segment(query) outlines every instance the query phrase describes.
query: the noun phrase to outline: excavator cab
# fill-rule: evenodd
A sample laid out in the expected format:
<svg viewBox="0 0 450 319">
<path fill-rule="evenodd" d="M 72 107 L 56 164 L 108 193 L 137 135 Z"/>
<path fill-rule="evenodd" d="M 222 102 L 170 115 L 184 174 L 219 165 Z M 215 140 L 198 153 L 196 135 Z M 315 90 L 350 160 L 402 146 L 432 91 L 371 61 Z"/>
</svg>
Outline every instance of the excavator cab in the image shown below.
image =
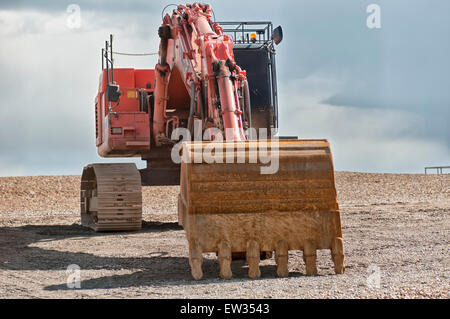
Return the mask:
<svg viewBox="0 0 450 319">
<path fill-rule="evenodd" d="M 242 69 L 246 71 L 249 84 L 251 112 L 251 126 L 257 129 L 261 128 L 265 128 L 269 133 L 278 129 L 278 101 L 276 71 L 275 54 L 275 46 L 281 42 L 283 37 L 281 25 L 274 29 L 271 22 L 220 22 L 224 33 L 232 37 L 234 41 L 234 57 L 236 62 Z"/>
</svg>

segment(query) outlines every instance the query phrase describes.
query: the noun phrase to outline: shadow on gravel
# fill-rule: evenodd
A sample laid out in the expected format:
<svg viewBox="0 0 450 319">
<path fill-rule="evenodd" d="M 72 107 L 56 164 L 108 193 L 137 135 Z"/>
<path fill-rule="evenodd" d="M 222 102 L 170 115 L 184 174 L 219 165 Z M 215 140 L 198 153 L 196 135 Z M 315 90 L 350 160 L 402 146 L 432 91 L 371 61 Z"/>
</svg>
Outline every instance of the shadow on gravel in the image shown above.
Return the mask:
<svg viewBox="0 0 450 319">
<path fill-rule="evenodd" d="M 122 236 L 131 235 L 139 232 L 125 232 L 97 233 L 90 229 L 77 224 L 70 225 L 26 225 L 18 227 L 0 227 L 0 270 L 65 270 L 68 264 L 77 264 L 83 269 L 103 269 L 107 270 L 144 268 L 148 265 L 147 258 L 129 258 L 103 257 L 87 253 L 44 249 L 32 246 L 32 243 L 62 240 L 71 238 L 79 240 L 86 238 L 111 236 L 124 235 Z M 183 229 L 175 222 L 164 223 L 156 222 L 144 222 L 142 230 L 138 233 L 163 232 Z M 159 253 L 160 256 L 168 253 Z"/>
<path fill-rule="evenodd" d="M 242 260 L 233 261 L 232 265 L 233 279 L 225 281 L 219 277 L 219 267 L 216 259 L 204 259 L 203 266 L 204 277 L 198 281 L 194 280 L 191 276 L 188 258 L 182 257 L 154 257 L 147 260 L 149 268 L 129 274 L 105 276 L 97 278 L 81 281 L 81 290 L 125 288 L 134 287 L 152 287 L 167 286 L 190 285 L 198 285 L 213 284 L 219 282 L 237 282 L 273 279 L 276 279 L 276 265 L 260 265 L 261 278 L 257 279 L 251 279 L 247 277 L 248 268 Z M 74 290 L 67 287 L 66 283 L 48 286 L 43 289 L 51 291 L 64 290 Z M 290 273 L 290 277 L 304 276 L 298 273 Z"/>
<path fill-rule="evenodd" d="M 143 257 L 105 257 L 90 253 L 50 250 L 30 245 L 37 242 L 60 240 L 71 238 L 76 240 L 96 236 L 129 235 L 134 233 L 129 232 L 113 233 L 97 233 L 78 224 L 71 225 L 29 225 L 17 227 L 0 227 L 0 270 L 23 270 L 40 271 L 53 270 L 65 273 L 68 264 L 77 264 L 82 270 L 114 271 L 139 270 L 130 274 L 121 274 L 104 276 L 97 278 L 81 281 L 81 289 L 108 289 L 112 288 L 179 285 L 192 285 L 214 283 L 219 280 L 219 267 L 216 258 L 204 258 L 203 267 L 204 276 L 202 280 L 198 281 L 193 280 L 190 273 L 189 261 L 187 257 L 172 257 L 166 252 L 143 253 Z M 183 229 L 177 223 L 144 222 L 142 232 L 160 232 Z M 247 275 L 248 268 L 243 260 L 235 260 L 232 264 L 233 277 L 231 281 L 241 281 L 250 280 Z M 276 279 L 276 265 L 260 265 L 262 279 Z M 58 285 L 46 286 L 44 290 L 68 290 L 67 286 L 64 282 Z M 302 274 L 293 272 L 290 276 L 301 276 Z"/>
<path fill-rule="evenodd" d="M 97 233 L 78 224 L 71 225 L 29 225 L 17 227 L 0 227 L 0 270 L 26 270 L 39 271 L 54 270 L 65 273 L 68 264 L 76 264 L 83 270 L 113 271 L 140 270 L 129 274 L 110 275 L 81 281 L 81 289 L 108 289 L 112 288 L 179 285 L 192 285 L 213 283 L 219 281 L 219 266 L 216 258 L 204 258 L 203 265 L 203 279 L 199 281 L 193 280 L 190 272 L 189 259 L 185 257 L 172 257 L 166 252 L 144 252 L 142 257 L 105 257 L 89 253 L 53 250 L 36 247 L 30 244 L 38 242 L 59 240 L 71 238 L 75 240 L 81 240 L 95 236 L 129 235 L 133 232 L 109 233 Z M 141 232 L 161 232 L 173 230 L 183 230 L 177 223 L 144 222 Z M 234 260 L 232 264 L 233 277 L 232 281 L 242 281 L 249 280 L 247 275 L 248 269 L 244 260 Z M 276 279 L 276 265 L 260 265 L 261 277 L 265 279 Z M 64 282 L 58 285 L 46 286 L 44 290 L 68 290 L 67 286 Z M 297 276 L 302 275 L 294 272 L 289 276 Z"/>
<path fill-rule="evenodd" d="M 18 227 L 0 227 L 0 242 L 6 233 L 15 233 L 20 232 L 24 240 L 25 239 L 33 235 L 39 235 L 46 236 L 48 240 L 59 240 L 68 238 L 84 236 L 85 237 L 91 237 L 98 236 L 102 237 L 120 234 L 124 235 L 138 233 L 160 232 L 178 230 L 184 230 L 177 222 L 168 222 L 164 223 L 160 222 L 143 221 L 141 230 L 137 232 L 107 232 L 97 233 L 91 229 L 80 225 L 81 224 L 63 225 L 26 225 Z M 44 239 L 40 238 L 37 240 L 41 241 Z M 34 242 L 35 240 L 30 241 Z"/>
<path fill-rule="evenodd" d="M 142 224 L 142 228 L 141 232 L 159 232 L 164 231 L 179 230 L 183 230 L 183 227 L 178 224 L 178 222 L 164 222 L 166 223 L 158 222 L 151 222 L 143 221 Z"/>
</svg>

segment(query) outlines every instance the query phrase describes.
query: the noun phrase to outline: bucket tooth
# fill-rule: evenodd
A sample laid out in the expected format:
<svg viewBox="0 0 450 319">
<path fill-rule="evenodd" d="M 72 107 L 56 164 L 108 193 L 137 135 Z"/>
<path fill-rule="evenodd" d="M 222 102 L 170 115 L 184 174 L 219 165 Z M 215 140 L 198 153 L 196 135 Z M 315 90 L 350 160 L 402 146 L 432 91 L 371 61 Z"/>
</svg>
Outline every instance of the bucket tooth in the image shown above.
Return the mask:
<svg viewBox="0 0 450 319">
<path fill-rule="evenodd" d="M 195 239 L 189 241 L 189 261 L 191 268 L 191 273 L 194 279 L 196 280 L 200 280 L 203 276 L 202 267 L 203 259 L 201 246 L 199 242 Z"/>
<path fill-rule="evenodd" d="M 277 275 L 280 277 L 287 277 L 289 273 L 288 266 L 288 245 L 286 241 L 282 240 L 279 240 L 276 246 L 275 253 L 275 258 L 277 266 Z"/>
<path fill-rule="evenodd" d="M 179 205 L 178 210 L 179 222 L 185 230 L 189 241 L 195 239 L 202 248 L 202 252 L 220 254 L 221 276 L 227 278 L 228 256 L 228 243 L 231 248 L 231 256 L 245 255 L 249 264 L 249 277 L 259 277 L 259 262 L 261 253 L 275 251 L 278 276 L 288 276 L 288 250 L 303 250 L 306 263 L 306 271 L 308 275 L 317 274 L 316 259 L 316 250 L 323 249 L 331 250 L 336 273 L 344 273 L 344 253 L 340 215 L 337 199 L 333 163 L 328 140 L 263 140 L 243 142 L 186 142 L 183 146 L 183 160 L 181 164 Z M 209 158 L 203 158 L 205 154 L 214 155 L 214 162 Z M 199 278 L 198 270 L 194 270 L 195 277 Z M 227 244 L 221 243 L 226 238 Z"/>
<path fill-rule="evenodd" d="M 344 261 L 344 248 L 343 239 L 340 237 L 336 237 L 333 242 L 332 245 L 331 252 L 336 274 L 343 274 L 345 270 Z"/>
<path fill-rule="evenodd" d="M 262 275 L 261 274 L 259 266 L 260 260 L 260 252 L 259 245 L 256 241 L 252 240 L 250 240 L 247 245 L 247 249 L 246 254 L 247 262 L 249 267 L 248 272 L 248 277 L 254 279 L 254 278 L 258 278 Z"/>
<path fill-rule="evenodd" d="M 218 252 L 218 258 L 220 269 L 220 277 L 224 279 L 231 279 L 232 275 L 231 266 L 232 257 L 231 252 L 231 247 L 230 243 L 226 241 L 222 241 L 219 245 Z"/>
<path fill-rule="evenodd" d="M 305 241 L 303 253 L 306 269 L 306 275 L 317 275 L 316 258 L 316 246 L 314 241 L 310 239 L 309 239 Z"/>
</svg>

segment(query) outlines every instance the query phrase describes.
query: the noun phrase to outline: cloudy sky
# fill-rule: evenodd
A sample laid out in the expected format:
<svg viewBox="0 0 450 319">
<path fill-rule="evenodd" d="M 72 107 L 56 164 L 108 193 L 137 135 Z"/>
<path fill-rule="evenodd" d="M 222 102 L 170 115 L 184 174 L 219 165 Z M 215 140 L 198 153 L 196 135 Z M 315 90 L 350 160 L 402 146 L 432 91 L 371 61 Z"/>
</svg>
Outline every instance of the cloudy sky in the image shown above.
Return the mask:
<svg viewBox="0 0 450 319">
<path fill-rule="evenodd" d="M 425 165 L 450 165 L 450 18 L 450 2 L 446 0 L 411 0 L 379 1 L 373 0 L 231 1 L 210 1 L 218 21 L 233 20 L 271 20 L 274 24 L 283 26 L 284 39 L 277 49 L 280 125 L 282 135 L 296 135 L 302 138 L 327 138 L 331 141 L 336 169 L 349 171 L 422 173 Z M 31 175 L 80 174 L 83 166 L 92 162 L 108 161 L 97 157 L 94 138 L 94 101 L 101 67 L 100 50 L 109 34 L 115 34 L 115 50 L 127 52 L 155 52 L 158 48 L 157 30 L 161 22 L 161 9 L 170 2 L 157 0 L 111 1 L 33 1 L 1 0 L 0 5 L 0 102 L 0 176 Z M 153 68 L 157 60 L 151 57 L 116 57 L 116 67 Z M 374 3 L 380 6 L 381 29 L 367 28 L 367 7 Z M 78 4 L 81 10 L 81 28 L 69 28 L 67 7 L 73 3 Z"/>
</svg>

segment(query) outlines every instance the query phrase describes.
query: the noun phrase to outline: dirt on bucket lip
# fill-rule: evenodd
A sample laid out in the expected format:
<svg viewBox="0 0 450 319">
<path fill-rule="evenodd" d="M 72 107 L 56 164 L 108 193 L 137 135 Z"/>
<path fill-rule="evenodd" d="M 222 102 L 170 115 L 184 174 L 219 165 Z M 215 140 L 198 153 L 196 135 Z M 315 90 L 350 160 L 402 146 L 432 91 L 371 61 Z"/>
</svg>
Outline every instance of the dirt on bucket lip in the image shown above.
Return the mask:
<svg viewBox="0 0 450 319">
<path fill-rule="evenodd" d="M 203 280 L 194 281 L 190 274 L 187 243 L 183 229 L 177 223 L 176 199 L 180 187 L 144 187 L 143 192 L 144 206 L 142 231 L 136 232 L 98 234 L 80 225 L 79 210 L 79 176 L 21 177 L 0 177 L 0 298 L 279 298 L 449 298 L 450 274 L 450 175 L 379 174 L 338 172 L 336 176 L 346 255 L 346 271 L 344 275 L 335 275 L 329 251 L 318 251 L 318 276 L 306 277 L 301 251 L 291 251 L 289 257 L 289 278 L 277 278 L 274 258 L 261 261 L 261 278 L 254 280 L 247 278 L 247 267 L 243 261 L 232 261 L 233 279 L 224 281 L 218 277 L 219 269 L 215 254 L 205 255 Z M 80 267 L 81 289 L 67 288 L 67 267 L 74 264 Z"/>
</svg>

